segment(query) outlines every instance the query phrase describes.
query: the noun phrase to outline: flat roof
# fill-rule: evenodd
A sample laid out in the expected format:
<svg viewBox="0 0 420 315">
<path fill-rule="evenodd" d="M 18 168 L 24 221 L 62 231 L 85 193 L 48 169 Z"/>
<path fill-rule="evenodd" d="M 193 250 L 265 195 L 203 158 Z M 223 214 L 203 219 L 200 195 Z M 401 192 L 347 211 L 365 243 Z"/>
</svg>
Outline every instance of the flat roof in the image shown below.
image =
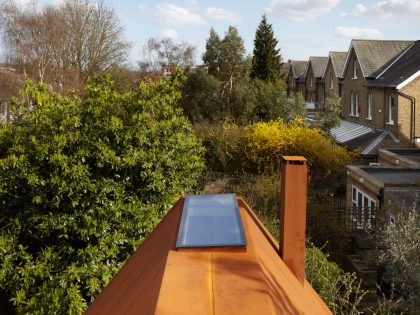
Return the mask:
<svg viewBox="0 0 420 315">
<path fill-rule="evenodd" d="M 420 185 L 420 169 L 411 169 L 391 168 L 369 167 L 360 167 L 360 169 L 372 176 L 381 181 L 386 185 Z"/>
<path fill-rule="evenodd" d="M 398 155 L 403 156 L 403 157 L 415 162 L 420 163 L 420 150 L 418 149 L 386 149 L 386 150 Z"/>
</svg>

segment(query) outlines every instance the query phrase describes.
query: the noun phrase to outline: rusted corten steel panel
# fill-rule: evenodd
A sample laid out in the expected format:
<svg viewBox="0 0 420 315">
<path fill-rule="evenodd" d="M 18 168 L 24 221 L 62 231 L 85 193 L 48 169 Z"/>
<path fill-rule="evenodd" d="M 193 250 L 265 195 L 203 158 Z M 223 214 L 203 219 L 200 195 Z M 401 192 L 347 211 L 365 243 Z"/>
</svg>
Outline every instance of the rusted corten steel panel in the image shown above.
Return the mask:
<svg viewBox="0 0 420 315">
<path fill-rule="evenodd" d="M 279 256 L 277 243 L 242 199 L 237 198 L 248 244 L 243 249 L 223 248 L 176 249 L 176 242 L 184 199 L 182 197 L 174 206 L 154 231 L 132 256 L 88 309 L 87 314 L 168 314 L 173 315 L 200 314 L 227 314 L 231 315 L 264 314 L 331 314 L 328 308 L 311 287 L 307 281 L 301 284 Z"/>
</svg>

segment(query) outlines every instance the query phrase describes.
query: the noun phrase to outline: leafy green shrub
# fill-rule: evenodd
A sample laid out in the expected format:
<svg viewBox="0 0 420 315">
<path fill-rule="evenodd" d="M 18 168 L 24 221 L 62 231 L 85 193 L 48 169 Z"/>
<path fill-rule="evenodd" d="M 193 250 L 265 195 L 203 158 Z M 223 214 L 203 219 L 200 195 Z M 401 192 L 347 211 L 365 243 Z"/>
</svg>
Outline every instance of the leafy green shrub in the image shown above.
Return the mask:
<svg viewBox="0 0 420 315">
<path fill-rule="evenodd" d="M 308 242 L 307 245 L 305 261 L 305 274 L 307 279 L 333 313 L 337 315 L 353 315 L 362 314 L 360 303 L 365 293 L 360 287 L 361 283 L 354 274 L 346 273 L 336 264 L 328 260 L 328 255 L 324 254 L 320 249 Z"/>
<path fill-rule="evenodd" d="M 123 93 L 118 92 L 109 77 L 102 77 L 89 84 L 83 97 L 63 96 L 48 92 L 44 85 L 34 86 L 28 82 L 21 103 L 15 102 L 16 109 L 13 123 L 0 125 L 0 266 L 0 287 L 11 296 L 18 313 L 33 314 L 80 314 L 108 282 L 125 260 L 148 234 L 175 199 L 192 187 L 203 167 L 201 156 L 202 150 L 192 131 L 190 124 L 175 105 L 180 96 L 180 88 L 183 79 L 181 73 L 176 73 L 173 80 L 141 84 L 138 89 Z"/>
</svg>

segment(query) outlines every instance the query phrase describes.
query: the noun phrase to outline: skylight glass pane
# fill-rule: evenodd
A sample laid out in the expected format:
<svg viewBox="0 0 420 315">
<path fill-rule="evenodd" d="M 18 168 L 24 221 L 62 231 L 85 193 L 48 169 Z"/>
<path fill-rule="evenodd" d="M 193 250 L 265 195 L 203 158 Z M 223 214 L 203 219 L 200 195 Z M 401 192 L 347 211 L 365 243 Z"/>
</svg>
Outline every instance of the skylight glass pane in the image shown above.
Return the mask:
<svg viewBox="0 0 420 315">
<path fill-rule="evenodd" d="M 242 246 L 246 245 L 246 240 L 237 202 L 236 194 L 222 194 L 218 195 L 188 195 L 185 200 L 177 242 L 177 247 L 202 247 L 225 246 Z"/>
</svg>

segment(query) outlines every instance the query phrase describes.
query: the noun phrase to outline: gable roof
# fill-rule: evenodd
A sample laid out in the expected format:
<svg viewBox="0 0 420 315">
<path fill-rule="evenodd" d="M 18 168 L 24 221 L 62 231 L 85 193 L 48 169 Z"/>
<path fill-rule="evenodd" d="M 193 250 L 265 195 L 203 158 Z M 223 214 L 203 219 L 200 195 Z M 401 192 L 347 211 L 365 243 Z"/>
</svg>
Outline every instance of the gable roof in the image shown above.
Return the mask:
<svg viewBox="0 0 420 315">
<path fill-rule="evenodd" d="M 306 70 L 308 62 L 307 61 L 303 61 L 291 60 L 290 61 L 289 71 L 292 71 L 292 74 L 295 79 L 297 79 L 303 76 Z"/>
<path fill-rule="evenodd" d="M 370 86 L 389 87 L 393 87 L 399 89 L 403 87 L 414 79 L 420 75 L 420 40 L 415 42 L 410 46 L 401 54 L 381 72 L 377 75 L 375 80 L 369 83 Z"/>
<path fill-rule="evenodd" d="M 350 53 L 353 48 L 356 54 L 362 73 L 365 78 L 369 78 L 374 77 L 375 72 L 379 71 L 382 67 L 395 58 L 411 45 L 414 41 L 386 40 L 368 40 L 352 39 L 346 59 L 345 65 L 343 68 L 341 77 L 344 77 L 344 74 L 348 66 Z"/>
<path fill-rule="evenodd" d="M 309 64 L 311 64 L 315 79 L 316 78 L 320 78 L 322 77 L 326 66 L 328 61 L 328 57 L 319 57 L 311 56 L 309 59 L 308 66 L 305 73 L 305 77 L 309 68 Z"/>
<path fill-rule="evenodd" d="M 245 202 L 241 198 L 237 198 L 248 244 L 245 248 L 191 248 L 187 249 L 175 248 L 184 201 L 181 197 L 160 223 L 115 276 L 90 306 L 85 314 L 208 314 L 332 314 L 307 281 L 302 285 L 280 257 L 277 243 Z"/>
<path fill-rule="evenodd" d="M 341 77 L 342 70 L 344 66 L 346 59 L 347 52 L 330 52 L 328 58 L 332 65 L 334 73 L 337 78 Z M 326 72 L 328 65 L 328 61 L 327 63 L 324 70 L 323 77 L 325 77 Z"/>
</svg>

